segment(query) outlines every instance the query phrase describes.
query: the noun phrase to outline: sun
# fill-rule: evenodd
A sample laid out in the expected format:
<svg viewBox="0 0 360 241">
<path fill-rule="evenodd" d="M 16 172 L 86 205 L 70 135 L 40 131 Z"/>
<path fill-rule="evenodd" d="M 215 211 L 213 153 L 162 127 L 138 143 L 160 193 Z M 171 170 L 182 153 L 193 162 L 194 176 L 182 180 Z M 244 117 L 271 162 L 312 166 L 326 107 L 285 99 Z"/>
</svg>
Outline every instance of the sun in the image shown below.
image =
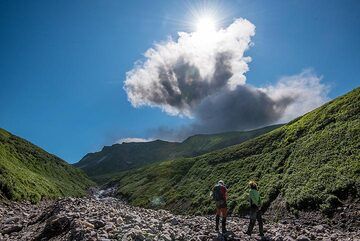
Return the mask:
<svg viewBox="0 0 360 241">
<path fill-rule="evenodd" d="M 214 18 L 210 16 L 202 16 L 197 20 L 196 27 L 196 32 L 203 34 L 210 34 L 216 31 L 216 22 Z"/>
<path fill-rule="evenodd" d="M 193 34 L 194 39 L 198 45 L 204 47 L 202 48 L 207 48 L 211 46 L 216 42 L 217 36 L 217 25 L 216 18 L 215 18 L 210 15 L 203 15 L 197 19 L 194 24 L 196 29 L 194 33 Z"/>
<path fill-rule="evenodd" d="M 227 20 L 229 11 L 221 4 L 214 2 L 206 2 L 202 2 L 202 4 L 190 5 L 189 8 L 188 16 L 186 17 L 187 21 L 187 27 L 189 31 L 186 31 L 189 33 L 197 48 L 201 48 L 205 51 L 209 50 L 209 48 L 215 47 L 216 43 L 221 40 L 222 26 Z"/>
</svg>

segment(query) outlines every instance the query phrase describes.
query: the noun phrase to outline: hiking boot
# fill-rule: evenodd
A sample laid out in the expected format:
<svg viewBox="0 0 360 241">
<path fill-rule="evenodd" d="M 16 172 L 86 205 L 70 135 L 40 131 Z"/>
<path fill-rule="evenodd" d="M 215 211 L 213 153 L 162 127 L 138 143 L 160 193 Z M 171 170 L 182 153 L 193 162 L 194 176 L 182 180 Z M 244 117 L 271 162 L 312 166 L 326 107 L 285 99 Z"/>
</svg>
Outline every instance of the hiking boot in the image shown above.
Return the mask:
<svg viewBox="0 0 360 241">
<path fill-rule="evenodd" d="M 220 218 L 217 214 L 215 219 L 216 221 L 216 225 L 215 230 L 218 234 L 219 230 L 219 226 Z"/>
<path fill-rule="evenodd" d="M 222 220 L 222 232 L 224 235 L 227 231 L 226 226 L 226 217 L 223 217 Z"/>
</svg>

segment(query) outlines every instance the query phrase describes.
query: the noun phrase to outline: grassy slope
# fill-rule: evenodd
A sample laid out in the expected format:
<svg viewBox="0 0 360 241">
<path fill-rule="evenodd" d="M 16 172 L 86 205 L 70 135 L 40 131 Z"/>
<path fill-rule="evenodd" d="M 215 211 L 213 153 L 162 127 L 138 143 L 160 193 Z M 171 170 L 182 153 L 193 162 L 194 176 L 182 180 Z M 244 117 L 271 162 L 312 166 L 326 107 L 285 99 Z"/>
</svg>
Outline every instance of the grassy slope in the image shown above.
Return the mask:
<svg viewBox="0 0 360 241">
<path fill-rule="evenodd" d="M 360 189 L 360 87 L 351 92 L 328 103 L 321 107 L 286 125 L 261 136 L 238 145 L 218 151 L 193 158 L 173 160 L 154 164 L 146 167 L 121 174 L 116 181 L 119 185 L 119 195 L 127 197 L 132 204 L 144 206 L 159 206 L 183 213 L 193 213 L 200 214 L 212 212 L 213 207 L 209 192 L 213 184 L 220 179 L 224 179 L 229 188 L 230 201 L 229 206 L 235 212 L 243 212 L 247 206 L 247 182 L 252 179 L 258 181 L 263 199 L 266 207 L 281 193 L 291 210 L 300 210 L 313 209 L 327 211 L 331 210 L 340 200 L 345 199 L 350 195 L 355 196 L 359 195 Z"/>
<path fill-rule="evenodd" d="M 0 128 L 0 196 L 13 200 L 29 200 L 33 202 L 37 202 L 42 198 L 52 198 L 62 196 L 79 196 L 85 194 L 86 188 L 93 184 L 81 170 L 76 169 L 59 158 L 46 152 L 38 147 L 23 139 L 13 135 L 6 131 Z"/>
<path fill-rule="evenodd" d="M 176 143 L 174 143 L 157 140 L 157 141 L 142 143 L 130 143 L 116 144 L 104 147 L 101 152 L 91 153 L 87 154 L 82 160 L 74 165 L 82 169 L 91 177 L 104 175 L 105 174 L 109 174 L 121 170 L 126 170 L 137 167 L 155 160 L 162 160 L 170 156 L 170 155 L 174 150 Z"/>
<path fill-rule="evenodd" d="M 108 147 L 104 147 L 102 151 L 88 154 L 79 162 L 74 165 L 82 169 L 97 182 L 101 182 L 112 177 L 114 173 L 139 167 L 154 162 L 183 157 L 190 157 L 216 150 L 233 145 L 238 144 L 279 127 L 280 125 L 275 125 L 255 130 L 240 132 L 241 131 L 207 135 L 197 135 L 190 137 L 181 143 L 156 140 L 151 142 L 141 143 L 128 143 L 118 144 Z"/>
<path fill-rule="evenodd" d="M 279 125 L 274 125 L 248 131 L 237 131 L 229 132 L 214 134 L 205 134 L 195 135 L 188 138 L 181 143 L 180 144 L 177 151 L 176 157 L 193 157 L 202 154 L 221 149 L 237 144 L 239 144 L 252 138 L 254 138 L 282 126 L 281 124 Z"/>
</svg>

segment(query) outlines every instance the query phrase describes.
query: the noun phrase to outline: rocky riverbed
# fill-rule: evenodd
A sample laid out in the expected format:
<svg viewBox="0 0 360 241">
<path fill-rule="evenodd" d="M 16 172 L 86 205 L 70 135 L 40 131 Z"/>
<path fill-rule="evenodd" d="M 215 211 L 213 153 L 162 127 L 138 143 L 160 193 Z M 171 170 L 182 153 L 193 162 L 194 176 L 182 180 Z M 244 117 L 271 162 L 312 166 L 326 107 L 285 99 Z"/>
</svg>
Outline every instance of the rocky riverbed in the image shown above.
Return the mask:
<svg viewBox="0 0 360 241">
<path fill-rule="evenodd" d="M 166 241 L 175 240 L 259 240 L 256 229 L 252 237 L 243 234 L 249 220 L 232 217 L 228 219 L 228 232 L 224 237 L 214 231 L 214 217 L 186 216 L 175 215 L 165 210 L 153 210 L 130 206 L 116 198 L 108 197 L 101 198 L 97 197 L 88 197 L 86 198 L 67 198 L 54 201 L 45 201 L 35 205 L 25 202 L 18 203 L 14 202 L 0 204 L 0 240 L 104 240 L 162 240 Z M 320 220 L 316 223 L 305 223 L 298 220 L 283 220 L 277 223 L 265 223 L 266 240 L 287 241 L 296 240 L 300 241 L 315 240 L 360 240 L 360 229 L 340 230 L 335 224 L 334 226 Z"/>
</svg>

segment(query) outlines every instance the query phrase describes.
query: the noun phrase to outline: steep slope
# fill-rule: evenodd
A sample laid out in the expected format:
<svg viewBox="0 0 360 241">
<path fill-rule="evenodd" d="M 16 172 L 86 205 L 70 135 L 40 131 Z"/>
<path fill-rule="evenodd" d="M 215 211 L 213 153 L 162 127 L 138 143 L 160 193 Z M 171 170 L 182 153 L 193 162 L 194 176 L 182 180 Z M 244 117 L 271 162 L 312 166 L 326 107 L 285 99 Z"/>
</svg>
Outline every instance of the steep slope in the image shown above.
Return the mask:
<svg viewBox="0 0 360 241">
<path fill-rule="evenodd" d="M 144 164 L 159 160 L 163 160 L 171 157 L 171 153 L 174 153 L 177 145 L 178 144 L 159 140 L 141 143 L 129 143 L 115 144 L 111 146 L 105 146 L 100 152 L 90 153 L 85 156 L 77 163 L 73 165 L 80 168 L 86 172 L 91 177 L 107 174 L 122 170 L 126 170 L 143 165 Z"/>
<path fill-rule="evenodd" d="M 159 140 L 142 143 L 129 143 L 115 144 L 111 146 L 105 146 L 100 152 L 90 153 L 83 157 L 75 166 L 84 170 L 87 174 L 95 179 L 100 176 L 105 176 L 105 179 L 111 177 L 112 172 L 113 173 L 138 167 L 155 162 L 181 157 L 190 157 L 194 156 L 240 143 L 265 133 L 279 127 L 280 125 L 275 125 L 251 131 L 241 131 L 207 135 L 196 135 L 190 137 L 181 143 L 163 141 Z"/>
<path fill-rule="evenodd" d="M 239 144 L 248 140 L 254 138 L 263 134 L 271 131 L 283 125 L 279 124 L 248 131 L 237 131 L 222 133 L 207 135 L 205 134 L 195 135 L 188 138 L 181 143 L 180 143 L 176 157 L 193 157 L 202 154 L 234 145 Z"/>
<path fill-rule="evenodd" d="M 43 198 L 50 198 L 62 196 L 80 196 L 85 194 L 86 188 L 93 184 L 82 171 L 73 167 L 54 155 L 50 154 L 38 147 L 25 140 L 14 135 L 0 128 L 0 198 L 7 198 L 13 200 L 29 200 L 36 202 Z"/>
<path fill-rule="evenodd" d="M 213 207 L 209 192 L 213 184 L 220 179 L 224 179 L 229 188 L 229 207 L 231 211 L 242 213 L 247 207 L 247 182 L 252 179 L 258 180 L 265 207 L 269 205 L 276 197 L 284 199 L 289 210 L 321 210 L 325 212 L 330 212 L 343 200 L 359 196 L 360 188 L 360 87 L 349 93 L 332 101 L 313 111 L 283 126 L 268 133 L 235 146 L 193 158 L 170 160 L 120 174 L 114 182 L 118 184 L 118 194 L 127 198 L 134 205 L 168 208 L 181 213 L 195 213 L 200 214 L 213 212 Z"/>
</svg>

